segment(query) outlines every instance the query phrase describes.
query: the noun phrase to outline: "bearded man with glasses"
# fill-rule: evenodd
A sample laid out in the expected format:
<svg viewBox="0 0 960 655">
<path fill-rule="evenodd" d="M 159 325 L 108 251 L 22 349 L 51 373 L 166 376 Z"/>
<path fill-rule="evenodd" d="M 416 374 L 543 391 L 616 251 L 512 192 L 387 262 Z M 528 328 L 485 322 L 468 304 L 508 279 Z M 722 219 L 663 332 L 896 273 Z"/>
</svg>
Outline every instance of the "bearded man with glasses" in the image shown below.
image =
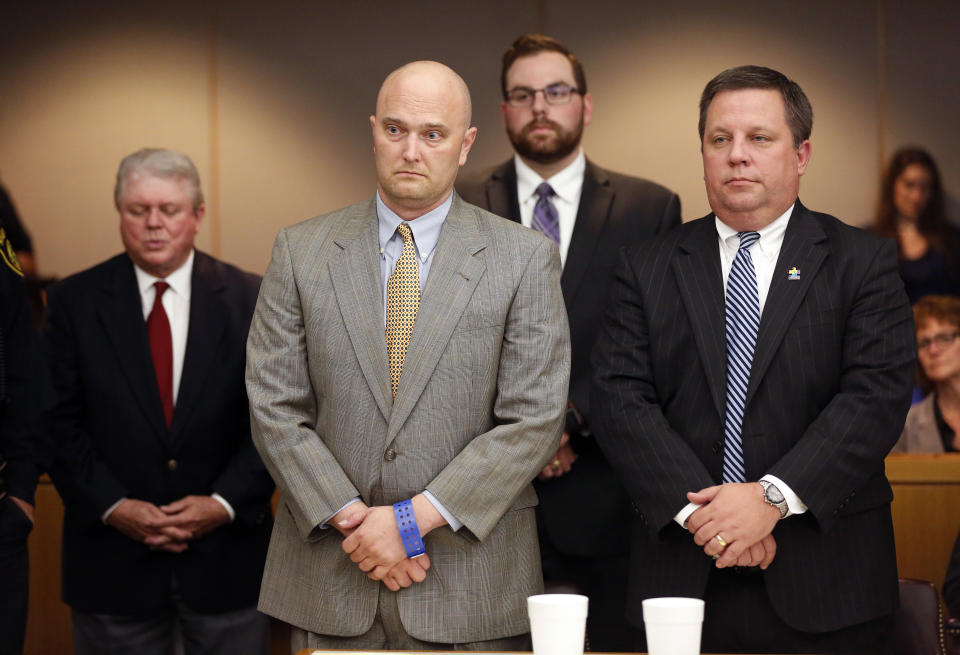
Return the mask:
<svg viewBox="0 0 960 655">
<path fill-rule="evenodd" d="M 539 496 L 538 520 L 545 581 L 574 583 L 591 599 L 587 630 L 592 649 L 600 651 L 633 650 L 632 630 L 624 619 L 630 507 L 625 493 L 590 434 L 589 390 L 592 373 L 590 355 L 613 280 L 618 250 L 680 225 L 680 201 L 676 194 L 653 182 L 604 170 L 586 158 L 580 146 L 583 130 L 592 120 L 593 103 L 581 62 L 563 44 L 548 36 L 528 34 L 519 37 L 503 55 L 501 113 L 516 156 L 500 165 L 458 183 L 457 191 L 469 202 L 548 235 L 557 245 L 563 267 L 561 281 L 570 327 L 572 362 L 567 420 L 560 448 L 534 482 Z"/>
</svg>

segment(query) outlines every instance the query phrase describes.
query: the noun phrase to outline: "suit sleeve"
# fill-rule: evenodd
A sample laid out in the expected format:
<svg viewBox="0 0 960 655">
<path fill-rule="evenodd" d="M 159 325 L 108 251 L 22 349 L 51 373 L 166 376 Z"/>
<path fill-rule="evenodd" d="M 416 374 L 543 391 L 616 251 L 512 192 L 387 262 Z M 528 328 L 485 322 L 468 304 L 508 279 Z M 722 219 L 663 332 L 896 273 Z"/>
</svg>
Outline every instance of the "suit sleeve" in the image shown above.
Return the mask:
<svg viewBox="0 0 960 655">
<path fill-rule="evenodd" d="M 268 501 L 273 491 L 274 485 L 251 439 L 249 414 L 246 414 L 236 441 L 236 449 L 226 466 L 212 484 L 213 491 L 221 495 L 231 506 L 235 512 L 239 521 L 257 523 L 262 514 L 264 503 Z M 240 274 L 241 278 L 236 281 L 237 288 L 241 291 L 238 301 L 243 308 L 242 313 L 235 318 L 243 321 L 238 329 L 245 338 L 249 331 L 249 322 L 261 282 L 260 277 L 250 274 Z M 244 385 L 238 393 L 242 394 L 244 408 L 249 405 Z M 243 348 L 245 344 L 241 339 L 240 343 L 231 340 L 231 347 Z"/>
<path fill-rule="evenodd" d="M 21 279 L 4 263 L 0 261 L 2 292 L 0 307 L 3 320 L 0 337 L 0 355 L 7 360 L 1 363 L 5 374 L 5 406 L 0 409 L 0 461 L 6 460 L 7 466 L 0 476 L 5 481 L 0 490 L 32 504 L 37 480 L 37 468 L 35 464 L 41 445 L 39 432 L 43 416 L 49 400 L 49 392 L 46 371 L 41 365 L 37 336 L 31 320 Z"/>
<path fill-rule="evenodd" d="M 428 485 L 427 489 L 480 540 L 484 539 L 553 454 L 559 444 L 569 382 L 570 356 L 569 330 L 560 287 L 558 251 L 546 239 L 540 239 L 523 273 L 506 318 L 501 346 L 496 396 L 493 407 L 494 428 L 475 437 Z"/>
<path fill-rule="evenodd" d="M 75 333 L 70 306 L 74 299 L 69 290 L 55 285 L 48 292 L 48 301 L 42 335 L 44 352 L 50 372 L 56 399 L 53 414 L 54 442 L 56 446 L 56 455 L 50 474 L 64 500 L 74 506 L 76 516 L 89 523 L 100 522 L 102 514 L 115 503 L 129 493 L 126 487 L 102 460 L 91 439 L 80 426 L 84 408 L 84 390 L 78 355 L 80 346 Z"/>
<path fill-rule="evenodd" d="M 669 424 L 661 409 L 653 375 L 649 350 L 651 346 L 645 307 L 633 261 L 649 254 L 645 250 L 622 253 L 607 313 L 593 353 L 594 381 L 591 398 L 594 433 L 611 466 L 618 474 L 635 506 L 643 508 L 642 521 L 657 531 L 672 524 L 673 518 L 687 503 L 685 492 L 701 489 L 714 484 L 709 472 L 691 448 Z"/>
<path fill-rule="evenodd" d="M 319 529 L 323 522 L 360 493 L 316 431 L 317 409 L 309 374 L 304 317 L 292 263 L 287 233 L 282 230 L 274 244 L 272 258 L 264 278 L 248 338 L 246 378 L 254 443 L 289 507 L 302 538 L 314 540 L 329 531 Z"/>
<path fill-rule="evenodd" d="M 886 241 L 877 249 L 862 255 L 872 257 L 857 284 L 852 306 L 846 317 L 842 339 L 839 390 L 796 443 L 768 472 L 786 482 L 809 508 L 824 531 L 829 530 L 839 508 L 852 501 L 854 495 L 883 470 L 883 461 L 900 435 L 910 403 L 916 349 L 913 316 L 897 269 L 894 243 Z M 883 497 L 876 499 L 876 503 L 888 501 L 886 486 L 878 483 L 875 488 Z M 875 499 L 862 497 L 855 502 L 868 503 Z"/>
</svg>

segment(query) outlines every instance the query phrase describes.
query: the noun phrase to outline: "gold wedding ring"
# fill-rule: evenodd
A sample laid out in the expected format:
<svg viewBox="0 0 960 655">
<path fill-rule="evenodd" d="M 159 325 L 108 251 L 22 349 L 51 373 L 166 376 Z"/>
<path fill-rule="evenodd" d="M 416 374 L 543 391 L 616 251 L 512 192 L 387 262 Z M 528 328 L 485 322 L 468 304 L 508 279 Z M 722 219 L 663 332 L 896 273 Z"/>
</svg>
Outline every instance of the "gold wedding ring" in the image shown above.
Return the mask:
<svg viewBox="0 0 960 655">
<path fill-rule="evenodd" d="M 560 462 L 558 458 L 554 458 L 551 462 L 549 466 L 550 466 L 551 470 L 555 472 L 560 470 Z"/>
<path fill-rule="evenodd" d="M 721 547 L 725 549 L 728 545 L 726 541 L 722 538 L 722 537 L 719 533 L 714 537 L 717 541 L 721 546 Z"/>
</svg>

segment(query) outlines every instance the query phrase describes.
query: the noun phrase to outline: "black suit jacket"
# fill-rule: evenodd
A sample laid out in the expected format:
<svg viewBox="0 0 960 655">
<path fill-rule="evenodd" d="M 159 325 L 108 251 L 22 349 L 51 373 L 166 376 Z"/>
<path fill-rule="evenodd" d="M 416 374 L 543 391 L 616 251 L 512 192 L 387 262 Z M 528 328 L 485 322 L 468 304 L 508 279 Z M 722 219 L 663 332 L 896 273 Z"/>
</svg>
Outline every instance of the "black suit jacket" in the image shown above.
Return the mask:
<svg viewBox="0 0 960 655">
<path fill-rule="evenodd" d="M 910 400 L 915 351 L 913 319 L 897 270 L 894 244 L 795 203 L 761 319 L 745 409 L 742 437 L 748 481 L 770 473 L 786 482 L 810 508 L 807 513 L 781 520 L 772 532 L 779 549 L 764 578 L 774 608 L 787 624 L 804 631 L 828 631 L 891 613 L 897 604 L 897 576 L 890 508 L 892 492 L 884 473 L 884 458 L 898 437 Z M 672 518 L 686 505 L 685 494 L 721 482 L 726 373 L 723 285 L 715 220 L 711 214 L 627 255 L 618 268 L 616 289 L 595 353 L 594 423 L 598 438 L 627 487 L 636 511 L 632 541 L 630 619 L 642 626 L 640 599 L 655 596 L 702 596 L 712 562 Z M 787 271 L 799 268 L 799 279 L 790 279 Z"/>
<path fill-rule="evenodd" d="M 187 605 L 200 612 L 220 612 L 255 605 L 272 523 L 269 504 L 273 484 L 252 444 L 244 383 L 245 343 L 259 287 L 260 278 L 196 251 L 192 279 L 189 326 L 182 376 L 171 428 L 167 429 L 155 379 L 139 291 L 131 259 L 124 253 L 51 287 L 43 337 L 57 396 L 55 416 L 58 452 L 51 475 L 65 503 L 63 558 L 64 601 L 80 611 L 117 614 L 147 613 L 164 605 L 173 575 Z M 236 520 L 192 542 L 182 554 L 153 551 L 101 522 L 101 515 L 122 496 L 161 505 L 191 494 L 212 494 L 220 493 L 236 510 Z"/>
<path fill-rule="evenodd" d="M 592 372 L 590 356 L 614 278 L 614 271 L 620 248 L 641 242 L 681 224 L 680 201 L 676 194 L 653 182 L 604 170 L 588 160 L 574 229 L 562 273 L 561 284 L 570 324 L 572 354 L 569 398 L 585 421 L 584 430 L 589 433 Z M 583 435 L 573 421 L 567 421 L 573 445 L 579 456 L 570 473 L 559 478 L 535 483 L 540 499 L 541 518 L 550 540 L 559 551 L 569 555 L 588 556 L 626 554 L 629 544 L 626 517 L 629 507 L 626 496 L 594 440 Z M 457 190 L 465 200 L 516 222 L 520 221 L 516 170 L 513 158 L 501 165 L 458 183 Z"/>
</svg>

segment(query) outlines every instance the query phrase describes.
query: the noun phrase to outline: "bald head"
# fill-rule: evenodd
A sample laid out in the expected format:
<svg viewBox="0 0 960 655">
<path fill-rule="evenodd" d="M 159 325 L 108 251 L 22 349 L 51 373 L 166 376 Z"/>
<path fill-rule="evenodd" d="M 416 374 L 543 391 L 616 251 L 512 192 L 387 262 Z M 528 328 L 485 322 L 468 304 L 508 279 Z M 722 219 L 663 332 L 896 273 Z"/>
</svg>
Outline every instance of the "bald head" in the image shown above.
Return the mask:
<svg viewBox="0 0 960 655">
<path fill-rule="evenodd" d="M 384 104 L 389 97 L 398 95 L 416 98 L 421 102 L 446 102 L 451 115 L 459 118 L 459 125 L 465 130 L 470 127 L 472 116 L 472 105 L 469 90 L 465 82 L 454 70 L 443 64 L 433 61 L 416 61 L 407 64 L 391 72 L 385 79 L 378 94 L 376 108 L 377 116 L 381 115 Z"/>
<path fill-rule="evenodd" d="M 404 220 L 414 220 L 444 203 L 451 195 L 458 170 L 466 161 L 477 132 L 476 127 L 470 127 L 471 107 L 469 92 L 462 78 L 445 65 L 430 61 L 417 61 L 393 71 L 383 82 L 377 99 L 376 114 L 370 117 L 378 179 L 379 195 L 386 205 Z"/>
</svg>

